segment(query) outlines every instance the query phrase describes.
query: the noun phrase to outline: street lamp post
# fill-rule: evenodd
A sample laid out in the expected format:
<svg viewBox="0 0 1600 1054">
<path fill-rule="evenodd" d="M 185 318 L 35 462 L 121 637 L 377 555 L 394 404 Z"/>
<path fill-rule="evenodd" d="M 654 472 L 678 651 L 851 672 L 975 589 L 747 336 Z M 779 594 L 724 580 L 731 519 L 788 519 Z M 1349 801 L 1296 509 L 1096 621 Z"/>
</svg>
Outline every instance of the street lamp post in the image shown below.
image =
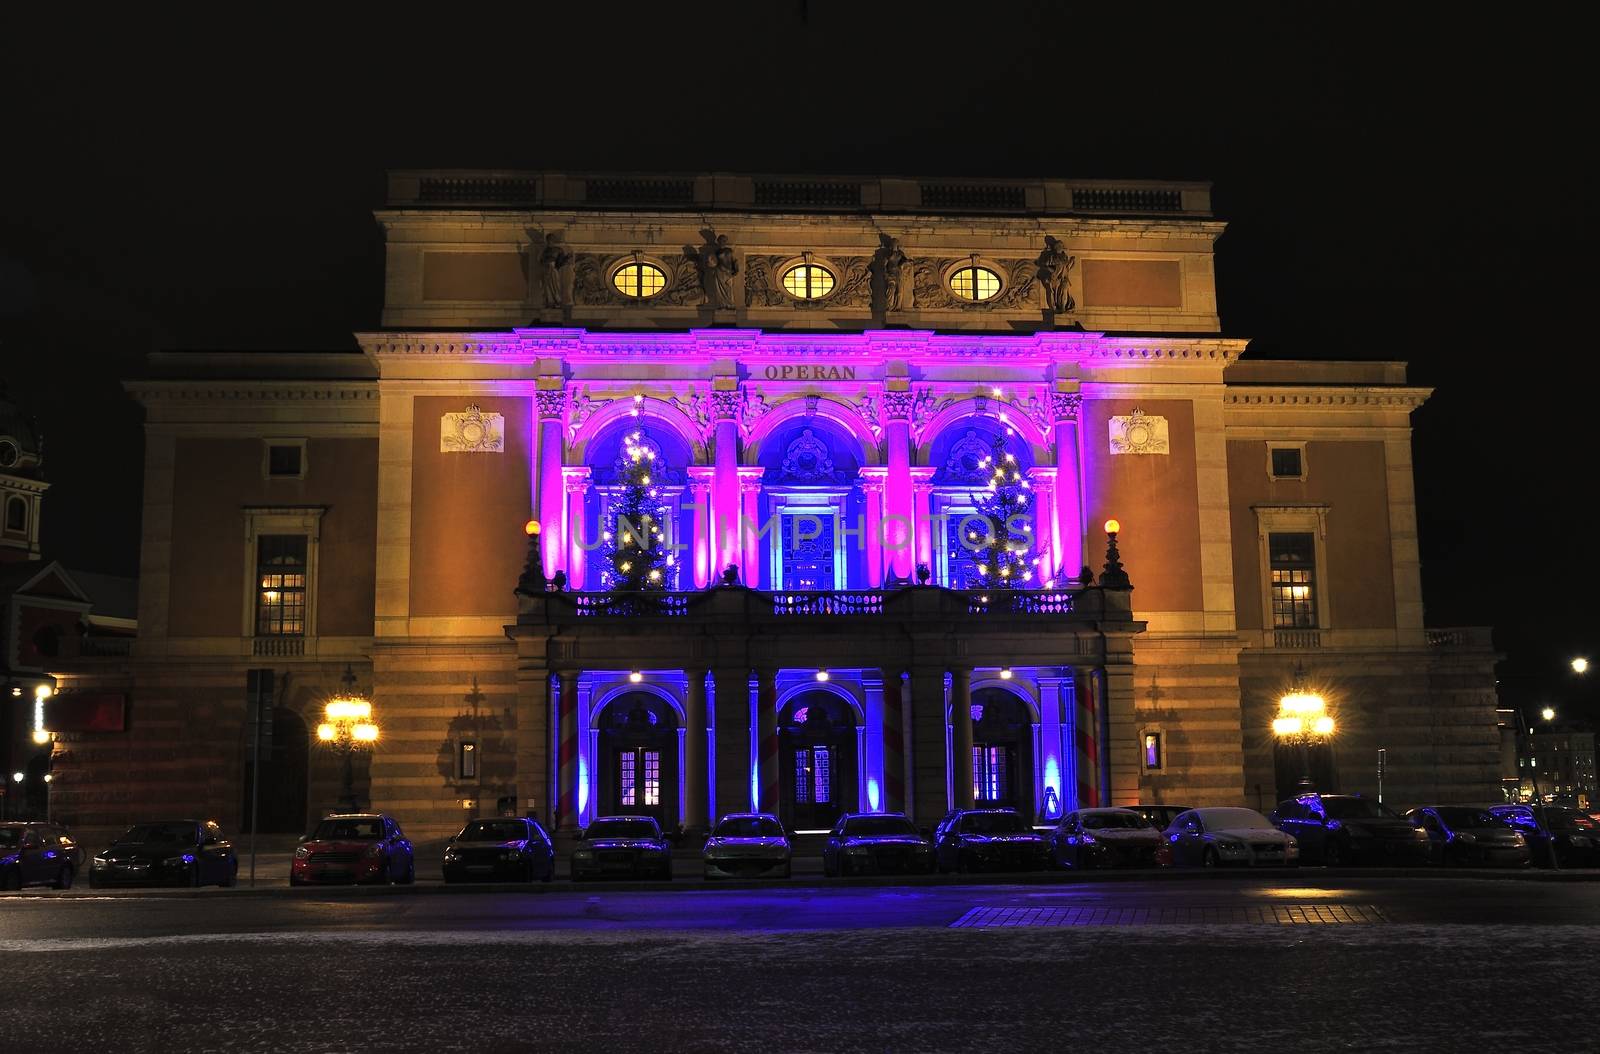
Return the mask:
<svg viewBox="0 0 1600 1054">
<path fill-rule="evenodd" d="M 338 804 L 339 808 L 354 811 L 360 808 L 354 792 L 353 758 L 356 751 L 371 748 L 378 740 L 379 728 L 372 718 L 372 703 L 356 691 L 356 678 L 348 665 L 342 679 L 343 693 L 328 701 L 325 707 L 326 721 L 317 727 L 318 740 L 342 754 L 342 791 Z"/>
<path fill-rule="evenodd" d="M 1304 670 L 1297 664 L 1291 689 L 1280 698 L 1278 715 L 1272 723 L 1272 731 L 1279 741 L 1299 748 L 1302 772 L 1299 784 L 1305 792 L 1315 788 L 1311 768 L 1311 747 L 1331 739 L 1335 725 L 1332 717 L 1326 713 L 1326 703 L 1321 695 L 1304 687 Z"/>
</svg>

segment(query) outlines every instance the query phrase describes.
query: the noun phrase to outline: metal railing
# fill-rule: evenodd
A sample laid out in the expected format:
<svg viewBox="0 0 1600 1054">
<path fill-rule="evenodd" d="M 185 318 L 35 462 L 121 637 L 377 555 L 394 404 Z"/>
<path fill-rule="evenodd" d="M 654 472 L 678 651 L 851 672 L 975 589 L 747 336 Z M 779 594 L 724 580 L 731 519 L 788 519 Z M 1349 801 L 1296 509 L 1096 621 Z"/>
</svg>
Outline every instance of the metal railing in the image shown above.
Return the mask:
<svg viewBox="0 0 1600 1054">
<path fill-rule="evenodd" d="M 963 591 L 921 586 L 904 586 L 890 589 L 827 591 L 781 591 L 741 590 L 736 607 L 752 616 L 807 617 L 846 617 L 894 615 L 915 606 L 924 611 L 941 611 L 947 614 L 1062 616 L 1081 615 L 1079 600 L 1085 590 L 1019 590 Z M 570 607 L 572 614 L 580 618 L 633 617 L 680 617 L 692 614 L 697 607 L 714 608 L 724 603 L 715 589 L 696 591 L 582 592 L 550 592 L 543 595 L 557 605 L 553 610 Z"/>
</svg>

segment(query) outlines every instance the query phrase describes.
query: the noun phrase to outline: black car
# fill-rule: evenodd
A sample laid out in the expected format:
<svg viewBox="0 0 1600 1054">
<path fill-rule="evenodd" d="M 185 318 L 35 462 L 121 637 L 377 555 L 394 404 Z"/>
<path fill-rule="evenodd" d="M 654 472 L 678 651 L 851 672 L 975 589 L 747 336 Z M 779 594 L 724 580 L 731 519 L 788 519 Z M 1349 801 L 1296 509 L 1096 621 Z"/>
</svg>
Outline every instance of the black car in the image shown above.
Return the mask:
<svg viewBox="0 0 1600 1054">
<path fill-rule="evenodd" d="M 1375 800 L 1359 795 L 1341 795 L 1310 793 L 1279 803 L 1271 818 L 1275 826 L 1294 837 L 1300 845 L 1301 863 L 1334 866 L 1357 862 L 1378 862 L 1392 865 L 1427 864 L 1433 855 L 1427 834 Z"/>
<path fill-rule="evenodd" d="M 1480 808 L 1464 806 L 1429 806 L 1410 810 L 1405 817 L 1428 834 L 1434 861 L 1442 864 L 1489 866 L 1525 866 L 1531 861 L 1527 839 L 1507 822 Z"/>
<path fill-rule="evenodd" d="M 894 813 L 880 814 L 858 813 L 842 815 L 829 833 L 823 848 L 823 871 L 829 877 L 867 873 L 931 873 L 934 869 L 935 857 L 933 845 L 904 814 Z"/>
<path fill-rule="evenodd" d="M 1493 805 L 1486 811 L 1510 824 L 1523 835 L 1529 844 L 1532 864 L 1548 868 L 1552 845 L 1557 864 L 1562 867 L 1588 867 L 1600 862 L 1600 824 L 1586 814 L 1572 809 L 1551 806 L 1542 808 L 1523 804 Z"/>
<path fill-rule="evenodd" d="M 528 818 L 475 819 L 449 840 L 443 856 L 443 876 L 446 883 L 492 880 L 530 882 L 536 880 L 548 882 L 554 877 L 555 855 L 551 837 L 536 819 Z"/>
<path fill-rule="evenodd" d="M 89 882 L 93 888 L 123 885 L 234 886 L 239 865 L 233 846 L 215 822 L 184 819 L 150 822 L 133 825 L 103 851 L 93 857 Z"/>
<path fill-rule="evenodd" d="M 1011 871 L 1043 870 L 1048 867 L 1049 853 L 1046 839 L 1027 825 L 1017 811 L 1012 809 L 956 810 L 941 823 L 935 841 L 936 864 L 940 872 Z"/>
<path fill-rule="evenodd" d="M 1093 808 L 1073 812 L 1064 816 L 1050 836 L 1051 863 L 1066 870 L 1102 867 L 1155 867 L 1170 861 L 1171 855 L 1165 837 L 1137 812 L 1123 808 Z"/>
<path fill-rule="evenodd" d="M 640 877 L 670 880 L 672 876 L 671 844 L 662 831 L 656 819 L 648 816 L 614 816 L 598 818 L 578 834 L 580 841 L 571 858 L 572 877 L 575 881 L 590 878 L 613 877 Z"/>
<path fill-rule="evenodd" d="M 1157 831 L 1165 831 L 1180 814 L 1194 810 L 1192 806 L 1153 804 L 1138 804 L 1125 807 L 1145 818 Z"/>
<path fill-rule="evenodd" d="M 0 823 L 0 890 L 17 890 L 26 886 L 47 884 L 58 889 L 70 888 L 83 860 L 83 853 L 64 827 L 56 824 L 33 822 Z"/>
</svg>

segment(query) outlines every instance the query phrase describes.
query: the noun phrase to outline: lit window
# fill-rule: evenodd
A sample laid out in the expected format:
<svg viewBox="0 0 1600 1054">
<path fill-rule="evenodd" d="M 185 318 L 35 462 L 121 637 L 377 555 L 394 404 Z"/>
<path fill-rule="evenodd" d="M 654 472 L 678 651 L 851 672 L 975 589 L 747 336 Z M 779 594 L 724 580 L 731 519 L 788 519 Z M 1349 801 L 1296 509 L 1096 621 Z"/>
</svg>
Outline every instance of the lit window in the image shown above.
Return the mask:
<svg viewBox="0 0 1600 1054">
<path fill-rule="evenodd" d="M 1162 748 L 1160 732 L 1146 732 L 1143 737 L 1144 753 L 1144 768 L 1155 770 L 1162 768 Z"/>
<path fill-rule="evenodd" d="M 634 298 L 648 298 L 660 293 L 664 287 L 666 276 L 664 271 L 656 265 L 644 262 L 632 262 L 619 268 L 612 274 L 612 284 L 616 290 L 626 296 Z"/>
<path fill-rule="evenodd" d="M 305 535 L 261 535 L 258 540 L 257 636 L 304 636 L 306 629 L 307 539 Z"/>
<path fill-rule="evenodd" d="M 619 777 L 620 791 L 620 806 L 625 807 L 633 807 L 636 803 L 636 755 L 633 750 L 623 752 L 619 755 L 620 769 Z"/>
<path fill-rule="evenodd" d="M 1001 285 L 1000 276 L 989 268 L 970 263 L 952 272 L 949 277 L 949 285 L 955 295 L 967 301 L 979 302 L 991 299 L 999 293 Z"/>
<path fill-rule="evenodd" d="M 1318 620 L 1315 592 L 1315 538 L 1311 533 L 1273 534 L 1268 537 L 1273 625 L 1278 629 L 1317 628 Z"/>
<path fill-rule="evenodd" d="M 643 804 L 648 807 L 660 806 L 661 779 L 660 766 L 660 752 L 651 750 L 643 751 L 644 758 Z"/>
<path fill-rule="evenodd" d="M 477 778 L 477 754 L 476 743 L 471 741 L 462 741 L 459 745 L 459 765 L 460 779 L 469 780 Z"/>
<path fill-rule="evenodd" d="M 829 270 L 821 266 L 813 264 L 801 264 L 788 269 L 782 276 L 783 287 L 789 294 L 799 299 L 808 300 L 818 299 L 827 296 L 834 288 L 835 278 Z"/>
</svg>

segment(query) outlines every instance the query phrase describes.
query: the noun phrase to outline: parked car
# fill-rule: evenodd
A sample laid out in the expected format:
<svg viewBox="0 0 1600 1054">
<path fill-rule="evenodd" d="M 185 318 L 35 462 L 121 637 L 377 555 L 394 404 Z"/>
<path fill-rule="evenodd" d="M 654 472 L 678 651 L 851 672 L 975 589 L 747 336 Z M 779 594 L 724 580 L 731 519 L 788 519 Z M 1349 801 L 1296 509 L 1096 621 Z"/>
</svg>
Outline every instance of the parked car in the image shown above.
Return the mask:
<svg viewBox="0 0 1600 1054">
<path fill-rule="evenodd" d="M 1228 807 L 1202 807 L 1179 814 L 1165 833 L 1175 864 L 1214 867 L 1226 865 L 1259 866 L 1298 866 L 1301 851 L 1295 838 L 1276 828 L 1266 817 L 1252 809 Z"/>
<path fill-rule="evenodd" d="M 1274 814 L 1274 824 L 1300 842 L 1302 862 L 1333 866 L 1361 862 L 1379 862 L 1399 865 L 1428 863 L 1433 852 L 1427 834 L 1374 799 L 1359 795 L 1320 794 L 1313 792 L 1280 803 Z"/>
<path fill-rule="evenodd" d="M 1162 833 L 1136 811 L 1123 808 L 1090 808 L 1065 815 L 1050 836 L 1051 861 L 1057 866 L 1068 869 L 1111 867 L 1152 867 L 1169 865 L 1172 858 L 1170 848 Z"/>
<path fill-rule="evenodd" d="M 613 816 L 595 819 L 587 828 L 579 832 L 580 845 L 574 850 L 571 861 L 572 877 L 575 881 L 603 877 L 642 877 L 670 880 L 672 876 L 671 845 L 655 818 L 647 816 Z"/>
<path fill-rule="evenodd" d="M 1445 864 L 1492 866 L 1526 866 L 1530 857 L 1527 840 L 1508 823 L 1479 808 L 1462 806 L 1431 806 L 1415 808 L 1404 814 L 1407 820 L 1428 834 L 1433 862 Z"/>
<path fill-rule="evenodd" d="M 121 885 L 234 886 L 237 877 L 238 861 L 232 844 L 214 822 L 186 819 L 141 823 L 132 826 L 91 860 L 90 884 L 93 889 Z"/>
<path fill-rule="evenodd" d="M 291 866 L 290 882 L 292 886 L 325 883 L 388 883 L 411 884 L 415 878 L 414 849 L 396 821 L 387 815 L 371 813 L 332 814 L 324 818 L 296 849 Z"/>
<path fill-rule="evenodd" d="M 1126 807 L 1145 818 L 1158 832 L 1166 830 L 1177 816 L 1192 809 L 1194 807 L 1179 805 L 1141 804 Z"/>
<path fill-rule="evenodd" d="M 444 852 L 442 869 L 445 883 L 489 880 L 550 882 L 554 875 L 555 855 L 552 840 L 541 824 L 534 818 L 473 819 L 451 838 Z"/>
<path fill-rule="evenodd" d="M 0 823 L 0 890 L 18 890 L 30 885 L 48 884 L 57 889 L 69 889 L 83 861 L 83 852 L 64 827 L 57 824 L 33 822 Z"/>
<path fill-rule="evenodd" d="M 705 878 L 710 879 L 729 877 L 756 877 L 766 875 L 788 878 L 792 872 L 792 844 L 781 823 L 775 815 L 759 813 L 734 813 L 723 817 L 712 831 L 702 851 Z"/>
<path fill-rule="evenodd" d="M 1600 861 L 1600 824 L 1586 814 L 1573 809 L 1551 806 L 1542 809 L 1526 804 L 1493 805 L 1487 810 L 1491 815 L 1507 822 L 1523 835 L 1529 846 L 1531 860 L 1536 866 L 1549 867 L 1550 850 L 1548 845 L 1553 845 L 1557 864 L 1563 867 L 1580 867 L 1593 866 Z"/>
<path fill-rule="evenodd" d="M 1043 836 L 1033 831 L 1014 809 L 955 810 L 941 824 L 935 840 L 936 863 L 940 872 L 1015 871 L 1041 870 L 1047 867 L 1049 858 L 1048 844 Z"/>
<path fill-rule="evenodd" d="M 931 873 L 936 865 L 933 843 L 920 832 L 906 815 L 898 813 L 871 814 L 853 813 L 842 816 L 830 831 L 823 847 L 823 871 L 829 877 L 866 873 Z"/>
</svg>

